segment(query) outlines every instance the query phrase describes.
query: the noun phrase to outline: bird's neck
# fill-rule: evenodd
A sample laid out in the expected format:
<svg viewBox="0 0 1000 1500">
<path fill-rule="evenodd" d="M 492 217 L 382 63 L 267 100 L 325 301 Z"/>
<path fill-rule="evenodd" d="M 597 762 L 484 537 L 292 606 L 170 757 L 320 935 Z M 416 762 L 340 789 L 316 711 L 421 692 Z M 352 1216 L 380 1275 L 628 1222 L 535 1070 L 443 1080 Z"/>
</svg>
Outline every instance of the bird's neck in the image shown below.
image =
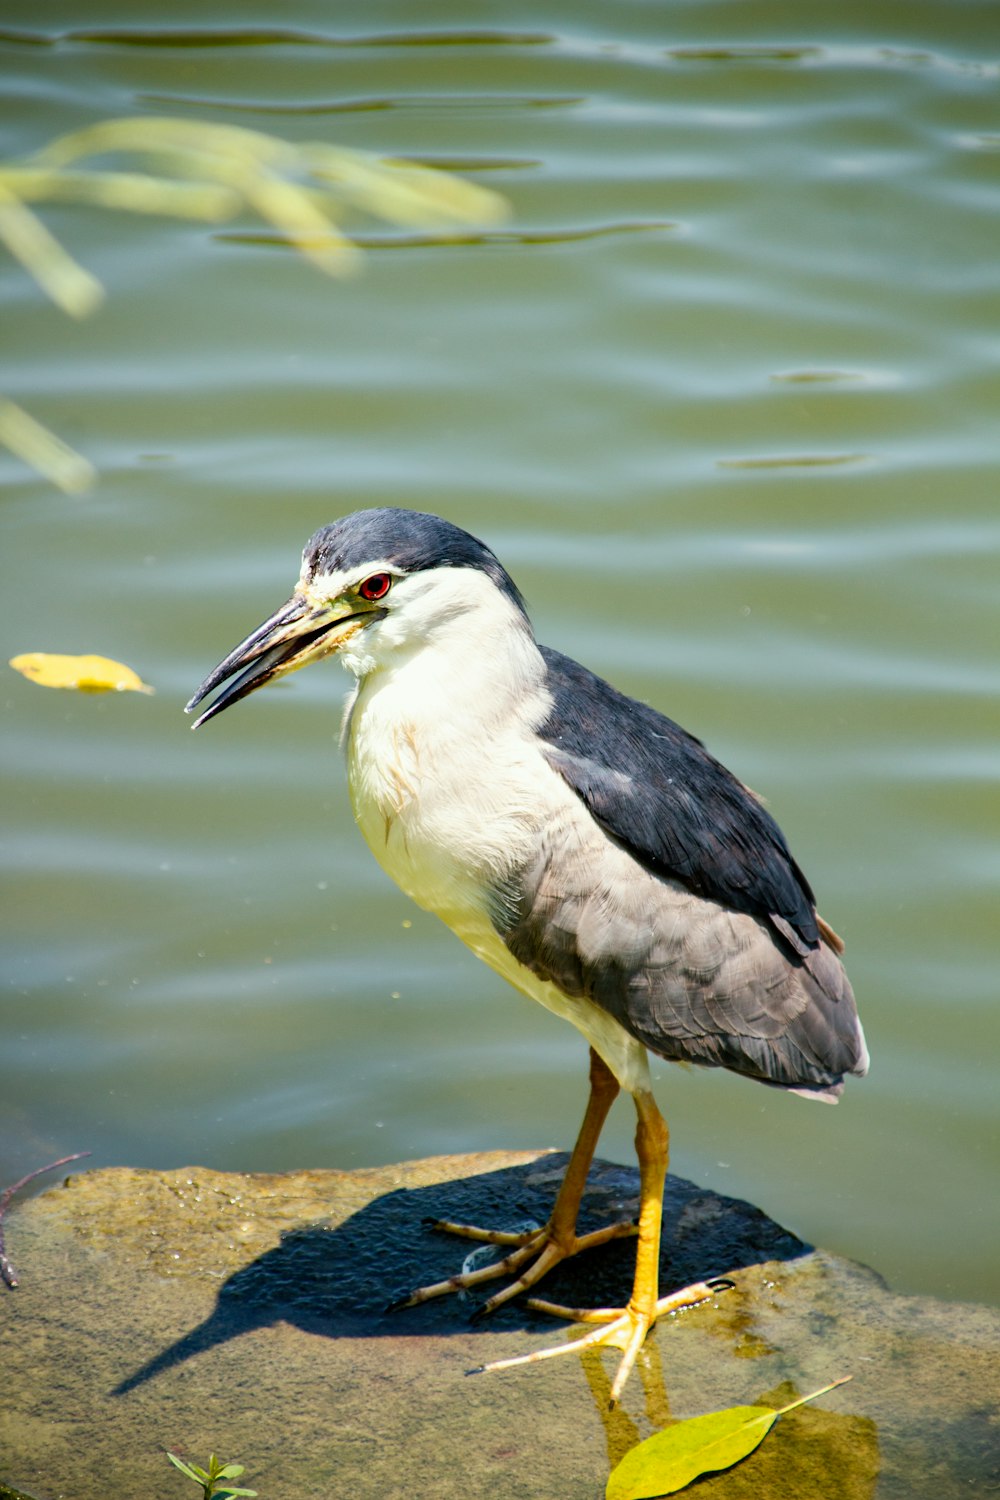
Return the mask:
<svg viewBox="0 0 1000 1500">
<path fill-rule="evenodd" d="M 359 680 L 345 729 L 348 742 L 366 718 L 372 718 L 375 737 L 366 745 L 366 753 L 378 755 L 378 740 L 406 731 L 429 745 L 488 740 L 504 729 L 543 712 L 545 664 L 527 621 L 509 602 L 494 591 L 488 607 L 444 618 L 417 644 L 406 644 L 375 654 L 343 652 L 344 662 Z"/>
<path fill-rule="evenodd" d="M 532 797 L 531 758 L 525 750 L 531 730 L 546 714 L 545 664 L 522 615 L 516 621 L 488 633 L 460 620 L 412 653 L 402 652 L 359 677 L 358 692 L 349 708 L 345 731 L 351 799 L 362 832 L 382 866 L 417 901 L 460 930 L 488 900 L 488 890 L 522 859 L 534 834 L 535 802 Z"/>
</svg>

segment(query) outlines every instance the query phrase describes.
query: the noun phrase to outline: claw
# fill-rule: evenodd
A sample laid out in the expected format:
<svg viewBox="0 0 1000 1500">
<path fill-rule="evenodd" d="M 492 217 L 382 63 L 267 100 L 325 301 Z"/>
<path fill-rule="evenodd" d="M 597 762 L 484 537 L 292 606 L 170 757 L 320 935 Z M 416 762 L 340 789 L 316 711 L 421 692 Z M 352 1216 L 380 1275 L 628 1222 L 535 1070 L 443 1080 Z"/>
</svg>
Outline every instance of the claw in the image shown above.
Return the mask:
<svg viewBox="0 0 1000 1500">
<path fill-rule="evenodd" d="M 423 1221 L 433 1229 L 508 1249 L 508 1253 L 486 1267 L 462 1273 L 412 1292 L 390 1304 L 390 1309 L 415 1305 L 448 1292 L 460 1292 L 493 1278 L 514 1272 L 512 1281 L 471 1313 L 475 1324 L 511 1298 L 529 1290 L 554 1266 L 583 1249 L 629 1235 L 639 1236 L 632 1295 L 627 1308 L 582 1309 L 565 1307 L 531 1297 L 526 1305 L 570 1320 L 600 1325 L 565 1344 L 475 1367 L 469 1374 L 500 1370 L 594 1347 L 613 1346 L 622 1352 L 611 1390 L 610 1406 L 616 1404 L 649 1330 L 662 1315 L 707 1300 L 734 1285 L 727 1277 L 704 1281 L 659 1299 L 658 1279 L 663 1190 L 668 1154 L 667 1128 L 648 1089 L 637 1089 L 633 1095 L 637 1113 L 636 1146 L 640 1169 L 640 1211 L 638 1219 L 619 1222 L 599 1231 L 578 1235 L 576 1228 L 589 1167 L 603 1122 L 618 1091 L 618 1082 L 598 1054 L 591 1048 L 591 1092 L 583 1122 L 548 1224 L 525 1232 L 492 1231 L 432 1217 Z"/>
<path fill-rule="evenodd" d="M 480 1368 L 484 1372 L 492 1372 L 596 1347 L 616 1347 L 622 1352 L 611 1391 L 609 1409 L 615 1406 L 649 1330 L 662 1315 L 712 1299 L 714 1294 L 711 1283 L 699 1282 L 659 1299 L 649 1315 L 636 1311 L 631 1305 L 624 1309 L 582 1309 L 565 1307 L 533 1298 L 526 1302 L 530 1308 L 574 1321 L 601 1324 L 590 1332 L 562 1344 L 486 1364 Z"/>
</svg>

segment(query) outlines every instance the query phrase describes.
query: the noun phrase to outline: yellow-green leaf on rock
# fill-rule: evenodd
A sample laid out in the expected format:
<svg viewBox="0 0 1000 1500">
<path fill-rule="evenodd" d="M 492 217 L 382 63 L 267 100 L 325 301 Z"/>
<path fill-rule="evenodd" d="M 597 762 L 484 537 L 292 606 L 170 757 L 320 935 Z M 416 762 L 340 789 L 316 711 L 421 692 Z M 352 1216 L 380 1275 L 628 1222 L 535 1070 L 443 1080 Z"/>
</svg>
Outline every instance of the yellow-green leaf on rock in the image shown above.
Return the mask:
<svg viewBox="0 0 1000 1500">
<path fill-rule="evenodd" d="M 48 687 L 76 689 L 89 692 L 120 691 L 135 691 L 149 694 L 155 690 L 144 683 L 131 668 L 108 658 L 96 655 L 64 655 L 39 652 L 23 653 L 11 659 L 9 665 L 33 682 Z"/>
<path fill-rule="evenodd" d="M 778 1410 L 759 1406 L 739 1406 L 681 1421 L 655 1434 L 628 1452 L 611 1473 L 606 1489 L 606 1500 L 653 1500 L 676 1493 L 702 1474 L 730 1468 L 755 1450 L 780 1415 L 844 1383 L 850 1377 L 845 1377 Z"/>
<path fill-rule="evenodd" d="M 654 1435 L 630 1451 L 613 1471 L 606 1488 L 606 1500 L 646 1500 L 675 1493 L 705 1472 L 729 1468 L 756 1448 L 778 1416 L 776 1412 L 764 1407 L 740 1406 L 680 1422 Z"/>
</svg>

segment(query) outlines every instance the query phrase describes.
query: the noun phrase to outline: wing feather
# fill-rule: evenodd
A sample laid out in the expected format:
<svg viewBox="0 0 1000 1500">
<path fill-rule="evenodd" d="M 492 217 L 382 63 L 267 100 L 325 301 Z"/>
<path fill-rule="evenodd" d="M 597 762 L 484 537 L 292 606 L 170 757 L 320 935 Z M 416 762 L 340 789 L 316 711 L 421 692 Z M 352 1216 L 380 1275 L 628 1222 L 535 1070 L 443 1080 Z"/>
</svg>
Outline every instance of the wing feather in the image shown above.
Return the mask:
<svg viewBox="0 0 1000 1500">
<path fill-rule="evenodd" d="M 818 947 L 821 938 L 812 891 L 775 821 L 752 793 L 705 749 L 704 745 L 669 718 L 625 695 L 563 654 L 542 646 L 553 705 L 539 731 L 550 763 L 574 790 L 603 829 L 620 842 L 646 869 L 681 881 L 692 892 L 770 922 L 780 940 L 802 956 Z"/>
<path fill-rule="evenodd" d="M 724 1067 L 778 1086 L 833 1099 L 841 1092 L 844 1072 L 865 1072 L 867 1055 L 850 985 L 838 956 L 839 939 L 816 916 L 811 891 L 775 822 L 755 798 L 690 735 L 654 711 L 627 698 L 567 658 L 544 648 L 553 703 L 540 731 L 548 761 L 565 786 L 531 860 L 519 871 L 497 926 L 508 949 L 530 972 L 612 1015 L 627 1032 L 662 1057 Z"/>
</svg>

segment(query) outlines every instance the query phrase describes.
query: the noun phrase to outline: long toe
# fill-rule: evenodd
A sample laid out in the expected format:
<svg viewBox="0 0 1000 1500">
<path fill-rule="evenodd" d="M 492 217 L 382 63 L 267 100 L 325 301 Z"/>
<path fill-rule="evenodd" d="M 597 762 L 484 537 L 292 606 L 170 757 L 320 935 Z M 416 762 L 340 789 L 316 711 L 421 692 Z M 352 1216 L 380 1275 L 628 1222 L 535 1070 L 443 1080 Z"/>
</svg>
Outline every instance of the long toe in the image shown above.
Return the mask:
<svg viewBox="0 0 1000 1500">
<path fill-rule="evenodd" d="M 630 1307 L 623 1310 L 595 1310 L 594 1317 L 600 1318 L 602 1325 L 578 1338 L 526 1354 L 488 1363 L 469 1373 L 488 1373 L 534 1363 L 564 1354 L 581 1353 L 589 1349 L 612 1346 L 622 1352 L 611 1390 L 609 1406 L 616 1405 L 638 1353 L 656 1317 L 638 1313 Z"/>
<path fill-rule="evenodd" d="M 402 1295 L 388 1306 L 387 1311 L 393 1311 L 408 1307 L 415 1306 L 440 1296 L 463 1291 L 477 1286 L 486 1281 L 517 1272 L 522 1264 L 537 1252 L 537 1246 L 542 1241 L 543 1231 L 538 1231 L 527 1237 L 527 1241 L 497 1261 L 472 1271 L 458 1273 L 439 1282 L 427 1285 Z"/>
<path fill-rule="evenodd" d="M 657 1319 L 666 1314 L 710 1300 L 719 1289 L 716 1283 L 699 1282 L 661 1298 L 647 1314 L 631 1305 L 623 1309 L 584 1309 L 567 1307 L 533 1298 L 527 1302 L 529 1307 L 569 1320 L 600 1325 L 586 1334 L 561 1344 L 484 1365 L 475 1373 L 496 1371 L 593 1348 L 614 1347 L 622 1352 L 611 1390 L 609 1406 L 616 1405 L 644 1341 Z"/>
<path fill-rule="evenodd" d="M 484 1316 L 505 1302 L 531 1288 L 554 1266 L 580 1252 L 619 1238 L 634 1236 L 637 1231 L 634 1220 L 620 1221 L 581 1236 L 571 1235 L 554 1238 L 548 1225 L 523 1232 L 496 1231 L 452 1221 L 429 1219 L 425 1223 L 436 1230 L 502 1248 L 513 1247 L 502 1258 L 474 1270 L 460 1272 L 443 1280 L 403 1294 L 388 1305 L 387 1311 L 394 1311 L 428 1301 L 440 1296 L 467 1290 L 506 1275 L 514 1275 L 514 1280 L 485 1303 L 475 1316 Z"/>
</svg>

